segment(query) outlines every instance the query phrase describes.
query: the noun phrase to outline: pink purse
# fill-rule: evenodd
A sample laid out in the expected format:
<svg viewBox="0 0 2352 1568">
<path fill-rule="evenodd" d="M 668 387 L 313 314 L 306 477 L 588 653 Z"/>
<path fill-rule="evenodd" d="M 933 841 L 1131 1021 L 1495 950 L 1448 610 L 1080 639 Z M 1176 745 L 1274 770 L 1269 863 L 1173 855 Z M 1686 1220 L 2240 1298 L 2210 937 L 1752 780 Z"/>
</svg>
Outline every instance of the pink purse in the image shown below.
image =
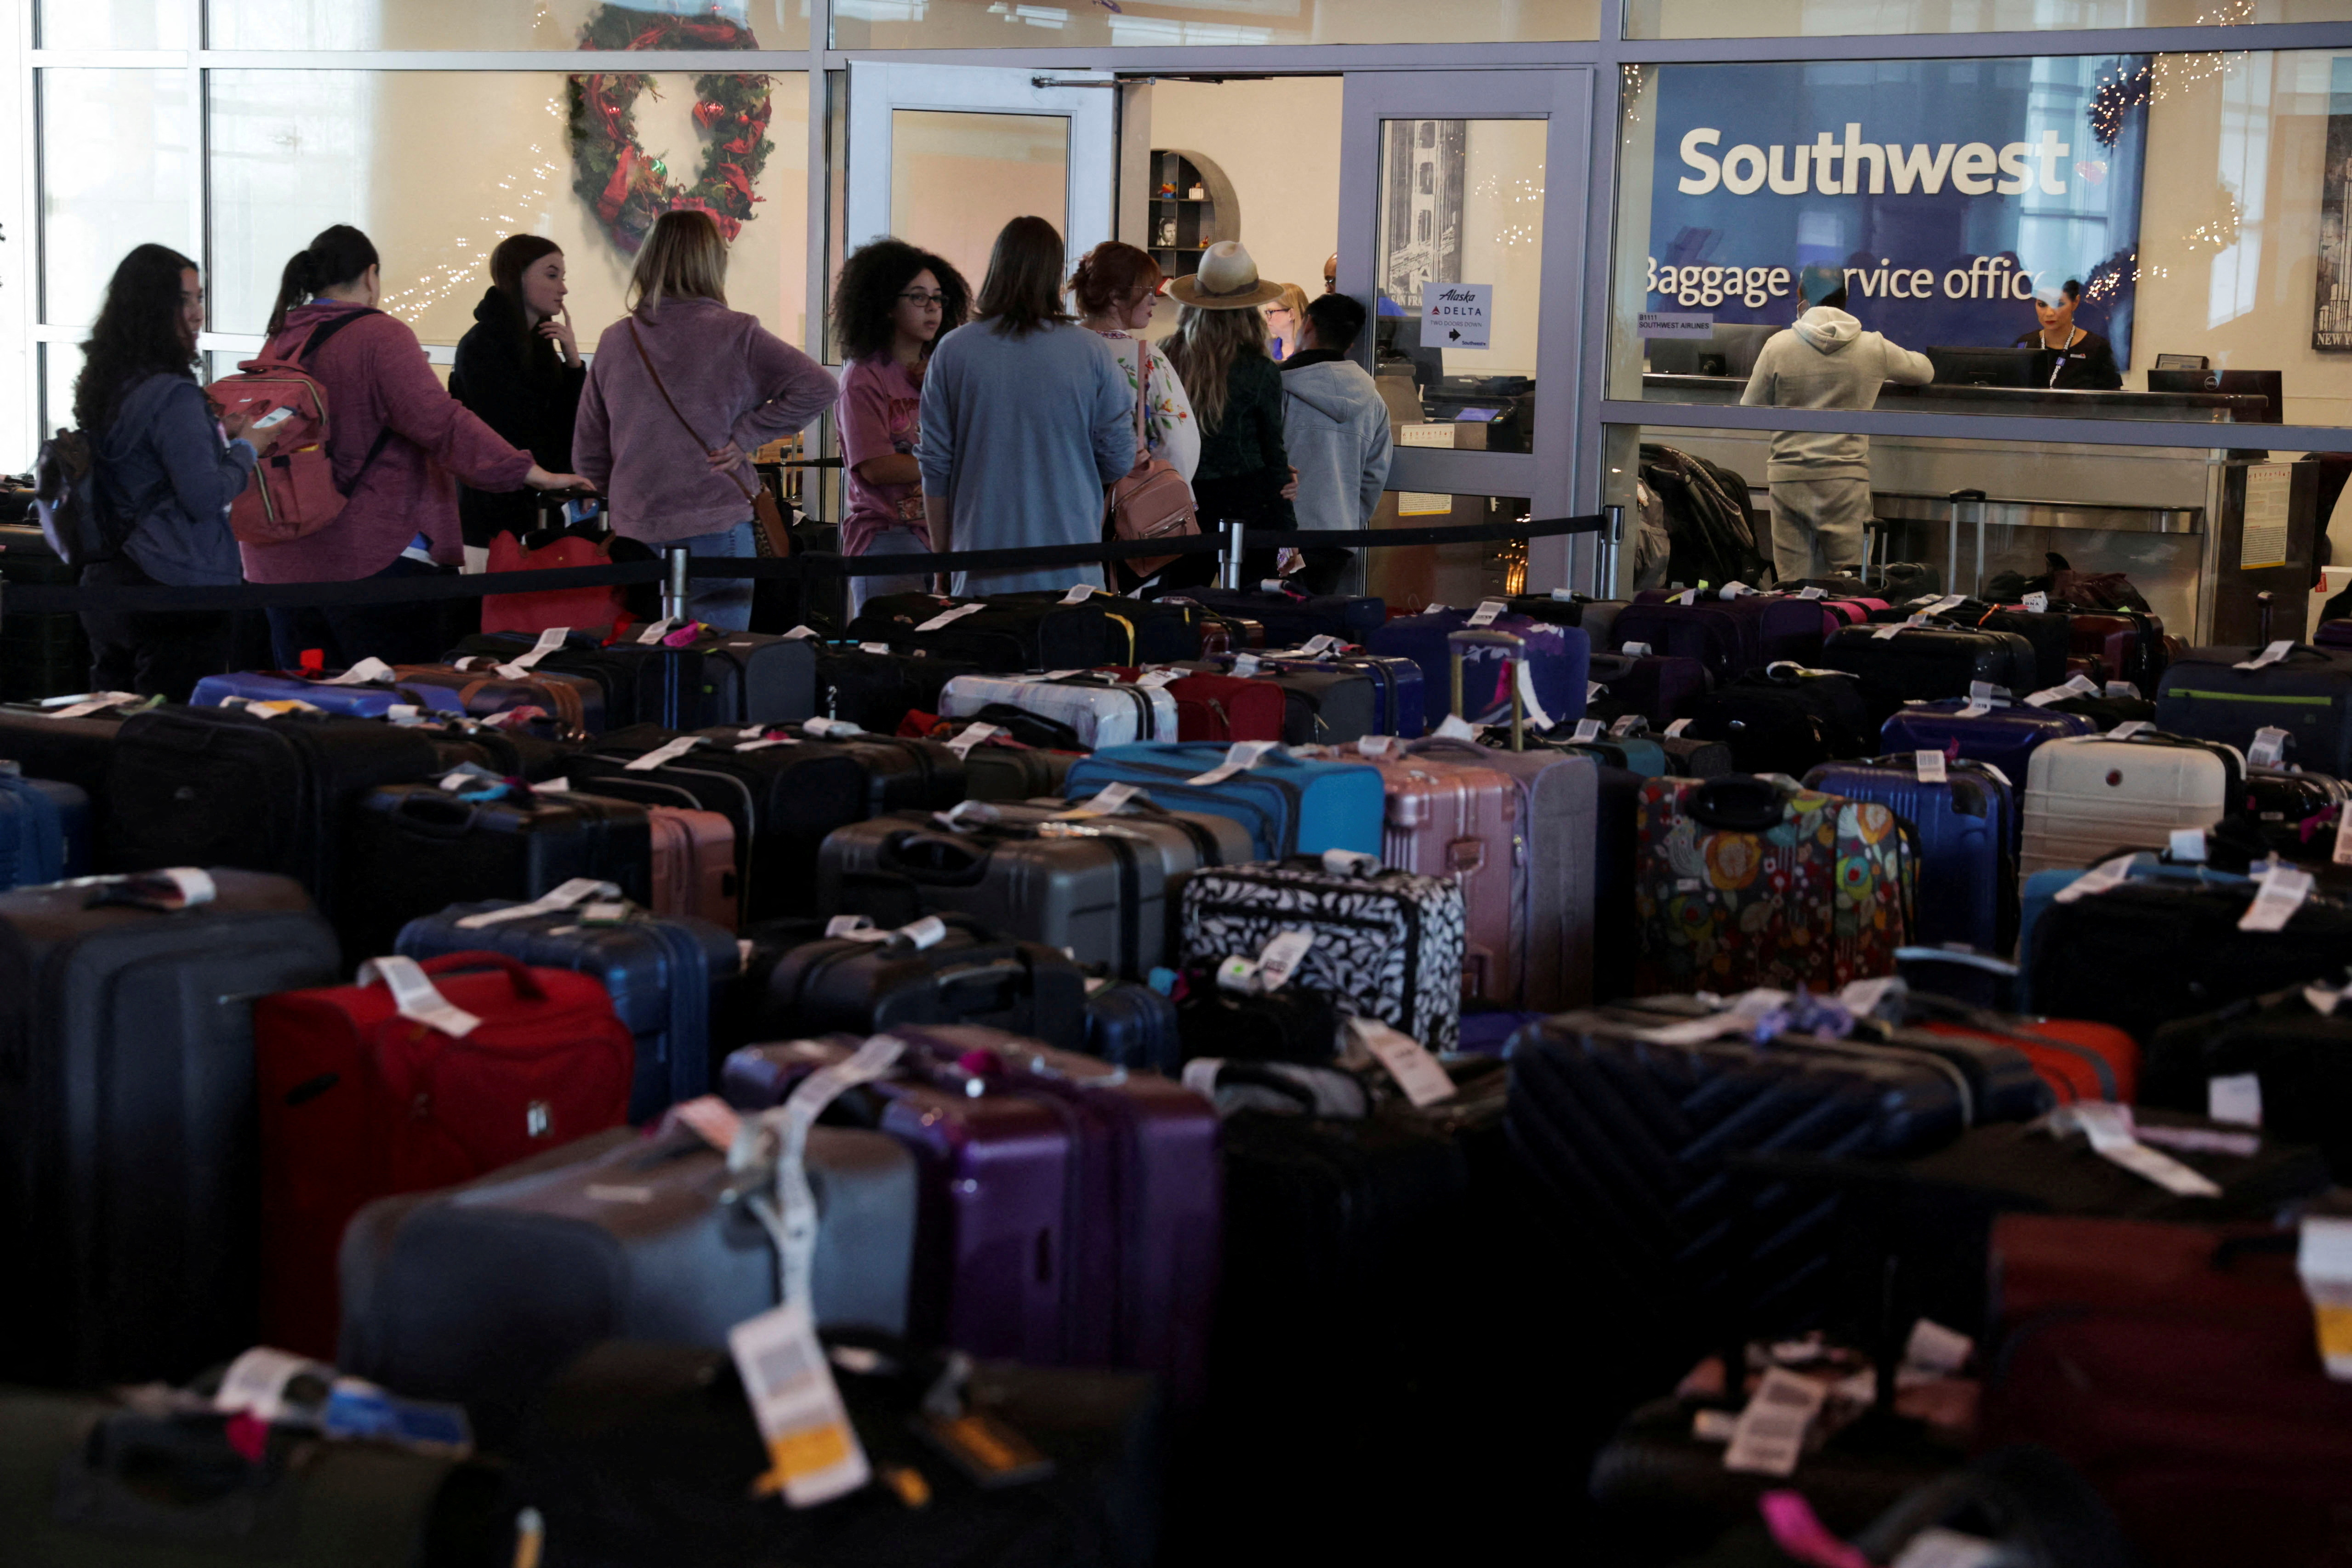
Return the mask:
<svg viewBox="0 0 2352 1568">
<path fill-rule="evenodd" d="M 1156 540 L 1198 535 L 1196 507 L 1187 481 L 1171 464 L 1150 455 L 1146 431 L 1150 349 L 1139 341 L 1139 388 L 1137 416 L 1138 461 L 1130 471 L 1108 488 L 1107 510 L 1113 537 L 1118 541 Z M 1132 558 L 1124 563 L 1135 574 L 1147 577 L 1176 560 L 1178 556 Z"/>
</svg>

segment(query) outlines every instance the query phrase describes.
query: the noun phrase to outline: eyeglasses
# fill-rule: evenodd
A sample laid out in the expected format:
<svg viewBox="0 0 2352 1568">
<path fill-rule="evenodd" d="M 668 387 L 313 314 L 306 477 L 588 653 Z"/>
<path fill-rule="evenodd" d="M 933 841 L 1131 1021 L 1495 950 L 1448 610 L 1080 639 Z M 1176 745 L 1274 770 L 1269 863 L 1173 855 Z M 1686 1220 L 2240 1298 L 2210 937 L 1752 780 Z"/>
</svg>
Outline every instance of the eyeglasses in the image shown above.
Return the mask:
<svg viewBox="0 0 2352 1568">
<path fill-rule="evenodd" d="M 906 290 L 898 295 L 899 299 L 920 306 L 930 305 L 944 306 L 947 296 L 942 292 L 928 292 L 920 290 Z"/>
</svg>

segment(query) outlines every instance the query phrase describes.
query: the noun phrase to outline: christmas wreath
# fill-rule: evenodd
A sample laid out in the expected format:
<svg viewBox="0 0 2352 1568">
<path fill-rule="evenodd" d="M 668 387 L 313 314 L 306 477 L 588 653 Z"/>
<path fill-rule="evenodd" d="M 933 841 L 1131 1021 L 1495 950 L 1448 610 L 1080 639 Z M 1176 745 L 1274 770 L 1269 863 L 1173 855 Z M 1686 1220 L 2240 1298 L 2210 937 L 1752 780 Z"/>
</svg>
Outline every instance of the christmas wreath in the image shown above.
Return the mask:
<svg viewBox="0 0 2352 1568">
<path fill-rule="evenodd" d="M 697 76 L 693 118 L 709 137 L 696 180 L 690 186 L 673 180 L 663 160 L 646 153 L 637 140 L 633 110 L 640 90 L 658 91 L 646 73 L 618 71 L 570 77 L 570 127 L 576 193 L 593 207 L 605 232 L 625 253 L 637 251 L 656 218 L 668 210 L 691 209 L 709 213 L 730 243 L 753 216 L 756 182 L 774 144 L 765 135 L 772 113 L 770 79 L 764 75 L 712 73 Z M 758 43 L 749 28 L 716 15 L 667 15 L 605 5 L 581 28 L 580 48 L 598 50 L 752 49 Z"/>
</svg>

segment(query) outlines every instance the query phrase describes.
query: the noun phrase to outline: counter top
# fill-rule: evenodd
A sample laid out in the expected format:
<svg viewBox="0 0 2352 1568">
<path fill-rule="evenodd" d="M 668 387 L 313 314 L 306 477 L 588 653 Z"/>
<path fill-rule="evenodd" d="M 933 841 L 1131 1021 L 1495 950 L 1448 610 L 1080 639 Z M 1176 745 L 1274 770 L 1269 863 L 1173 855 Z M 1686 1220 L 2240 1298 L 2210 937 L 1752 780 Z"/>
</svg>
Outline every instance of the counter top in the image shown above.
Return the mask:
<svg viewBox="0 0 2352 1568">
<path fill-rule="evenodd" d="M 2204 531 L 2204 508 L 2170 508 L 2139 505 L 2101 505 L 2015 498 L 1988 497 L 1983 502 L 1961 502 L 1959 521 L 1973 527 L 1980 517 L 1987 527 L 2056 528 L 2154 533 L 2195 534 Z M 1873 490 L 1874 515 L 1882 520 L 1944 523 L 1951 521 L 1954 504 L 1948 495 Z"/>
<path fill-rule="evenodd" d="M 1923 412 L 1968 413 L 2202 421 L 2216 424 L 2260 424 L 2269 400 L 2260 395 L 2210 393 L 2168 393 L 1995 387 L 1937 384 L 1915 386 L 1888 384 L 1882 387 L 1878 408 L 1914 404 Z M 1643 374 L 1643 401 L 1717 405 L 1736 405 L 1746 387 L 1745 377 Z"/>
</svg>

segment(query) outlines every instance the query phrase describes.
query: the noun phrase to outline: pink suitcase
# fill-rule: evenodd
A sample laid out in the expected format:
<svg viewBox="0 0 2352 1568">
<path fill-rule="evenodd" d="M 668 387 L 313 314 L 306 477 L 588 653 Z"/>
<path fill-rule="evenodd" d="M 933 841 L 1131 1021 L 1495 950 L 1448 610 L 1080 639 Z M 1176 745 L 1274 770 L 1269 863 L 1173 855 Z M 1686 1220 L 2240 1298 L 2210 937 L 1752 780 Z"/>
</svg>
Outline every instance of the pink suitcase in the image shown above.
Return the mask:
<svg viewBox="0 0 2352 1568">
<path fill-rule="evenodd" d="M 656 805 L 647 808 L 652 844 L 652 910 L 656 915 L 698 917 L 733 931 L 740 923 L 735 836 L 732 821 L 722 813 Z"/>
<path fill-rule="evenodd" d="M 1518 994 L 1525 932 L 1514 930 L 1514 914 L 1521 906 L 1519 879 L 1529 874 L 1519 816 L 1519 787 L 1506 772 L 1452 755 L 1417 754 L 1400 758 L 1370 757 L 1382 777 L 1386 795 L 1381 858 L 1388 868 L 1454 880 L 1463 891 L 1465 918 L 1465 996 L 1504 1003 Z"/>
</svg>

